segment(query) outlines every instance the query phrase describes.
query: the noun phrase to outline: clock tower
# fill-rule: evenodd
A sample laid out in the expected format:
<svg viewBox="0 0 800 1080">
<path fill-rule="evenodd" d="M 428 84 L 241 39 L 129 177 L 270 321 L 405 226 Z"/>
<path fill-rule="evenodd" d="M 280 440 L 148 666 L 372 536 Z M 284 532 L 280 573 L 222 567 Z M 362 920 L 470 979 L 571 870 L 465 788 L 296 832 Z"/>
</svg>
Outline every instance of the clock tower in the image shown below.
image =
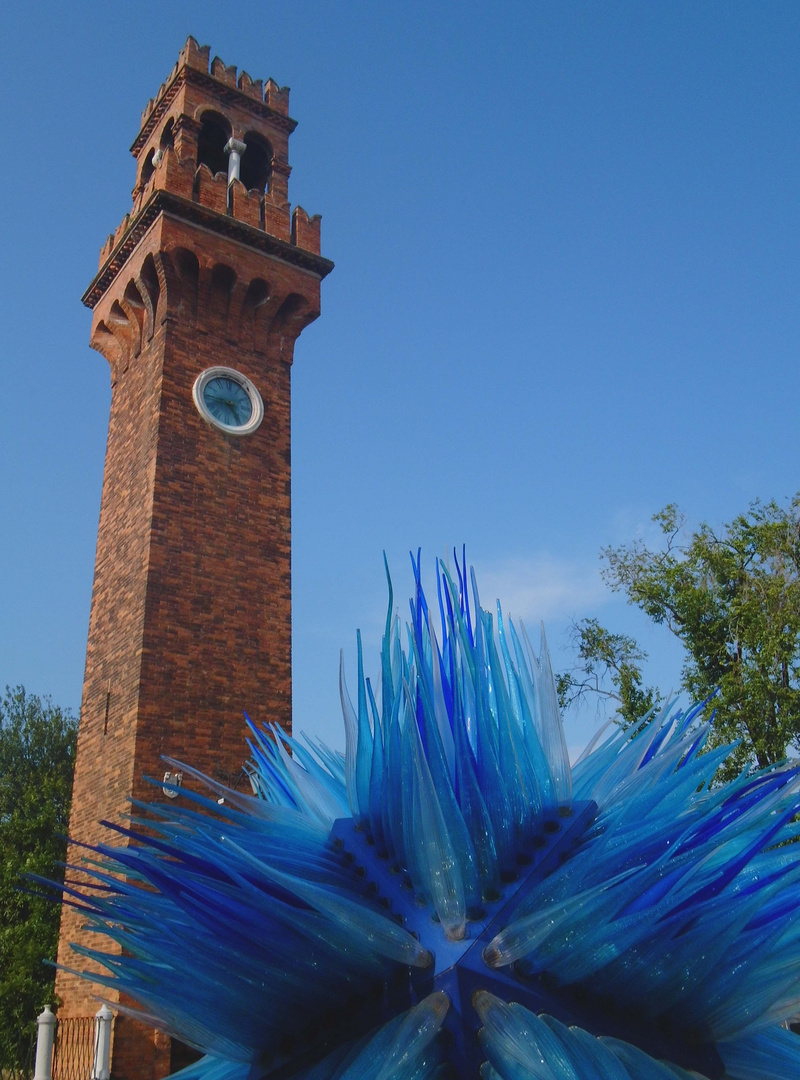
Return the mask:
<svg viewBox="0 0 800 1080">
<path fill-rule="evenodd" d="M 320 283 L 333 267 L 320 253 L 320 219 L 288 205 L 288 139 L 296 125 L 288 113 L 289 89 L 239 74 L 189 38 L 174 69 L 145 110 L 132 150 L 137 163 L 132 209 L 101 249 L 99 270 L 82 299 L 93 311 L 91 343 L 110 363 L 112 394 L 70 828 L 71 838 L 91 844 L 110 841 L 99 820 L 120 821 L 132 797 L 150 801 L 167 797 L 143 777 L 163 778 L 162 754 L 184 761 L 233 786 L 246 756 L 244 710 L 258 723 L 291 724 L 290 379 L 295 339 L 319 315 Z M 120 1014 L 115 1021 L 112 1077 L 153 1080 L 178 1063 L 168 1040 Z M 93 1015 L 98 1006 L 90 983 L 58 970 L 59 1022 Z M 79 911 L 64 907 L 58 961 L 68 967 L 87 968 L 69 943 L 94 944 Z"/>
</svg>

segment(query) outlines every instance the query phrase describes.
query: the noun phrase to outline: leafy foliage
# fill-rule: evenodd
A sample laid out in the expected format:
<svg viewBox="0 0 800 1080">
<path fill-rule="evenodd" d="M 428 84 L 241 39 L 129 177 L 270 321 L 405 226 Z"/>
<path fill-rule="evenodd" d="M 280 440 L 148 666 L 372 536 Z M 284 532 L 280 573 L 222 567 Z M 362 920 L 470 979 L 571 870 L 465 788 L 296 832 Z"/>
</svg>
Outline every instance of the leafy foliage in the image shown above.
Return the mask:
<svg viewBox="0 0 800 1080">
<path fill-rule="evenodd" d="M 64 859 L 75 754 L 77 724 L 71 714 L 19 688 L 8 689 L 0 702 L 0 1059 L 13 1065 L 21 1031 L 32 1024 L 44 1004 L 52 999 L 53 973 L 42 961 L 55 958 L 61 909 L 51 901 L 20 890 L 21 874 L 34 873 L 61 881 L 63 873 L 58 863 Z"/>
<path fill-rule="evenodd" d="M 624 727 L 638 721 L 653 708 L 662 704 L 662 697 L 656 688 L 643 686 L 642 665 L 648 656 L 629 635 L 608 631 L 594 618 L 587 618 L 573 624 L 571 633 L 573 645 L 577 654 L 577 663 L 571 672 L 558 674 L 557 687 L 560 707 L 567 708 L 593 693 L 616 704 L 618 718 Z"/>
<path fill-rule="evenodd" d="M 665 538 L 659 550 L 640 542 L 605 549 L 604 580 L 657 623 L 665 626 L 684 644 L 686 658 L 682 674 L 683 687 L 694 700 L 702 700 L 717 692 L 711 746 L 741 739 L 739 748 L 727 761 L 722 778 L 732 777 L 749 761 L 764 767 L 800 751 L 800 494 L 787 505 L 757 502 L 718 532 L 706 523 L 688 534 L 678 507 L 670 504 L 653 517 Z M 591 619 L 578 625 L 578 675 L 562 677 L 562 697 L 566 702 L 588 689 L 602 690 L 609 676 L 622 719 L 629 720 L 654 691 L 642 689 L 642 653 L 631 638 L 609 633 Z"/>
</svg>

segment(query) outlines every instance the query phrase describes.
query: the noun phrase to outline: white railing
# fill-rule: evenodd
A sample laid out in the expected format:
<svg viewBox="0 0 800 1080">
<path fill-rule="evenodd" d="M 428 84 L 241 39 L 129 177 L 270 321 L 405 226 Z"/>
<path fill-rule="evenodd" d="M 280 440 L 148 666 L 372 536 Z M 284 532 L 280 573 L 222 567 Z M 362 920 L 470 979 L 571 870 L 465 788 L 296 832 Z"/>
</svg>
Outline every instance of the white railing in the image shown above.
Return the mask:
<svg viewBox="0 0 800 1080">
<path fill-rule="evenodd" d="M 93 1018 L 93 1042 L 90 1070 L 89 1063 L 88 1045 L 84 1056 L 80 1045 L 82 1038 L 67 1039 L 69 1046 L 64 1043 L 56 1057 L 63 1060 L 56 1060 L 54 1070 L 54 1048 L 58 1021 L 48 1004 L 37 1018 L 38 1032 L 37 1039 L 34 1080 L 53 1080 L 55 1071 L 58 1080 L 110 1080 L 110 1064 L 113 1022 L 113 1012 L 104 1003 Z M 60 1023 L 65 1030 L 76 1026 L 82 1030 L 91 1021 L 87 1018 L 67 1018 Z M 85 1064 L 81 1065 L 81 1058 Z"/>
</svg>

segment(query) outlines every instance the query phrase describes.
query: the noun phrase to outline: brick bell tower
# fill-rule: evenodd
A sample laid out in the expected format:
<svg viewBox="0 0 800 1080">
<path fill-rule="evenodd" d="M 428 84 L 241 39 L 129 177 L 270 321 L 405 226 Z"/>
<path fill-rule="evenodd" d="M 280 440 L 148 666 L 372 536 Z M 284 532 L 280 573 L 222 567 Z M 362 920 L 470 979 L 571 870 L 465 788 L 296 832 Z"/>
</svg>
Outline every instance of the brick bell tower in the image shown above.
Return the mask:
<svg viewBox="0 0 800 1080">
<path fill-rule="evenodd" d="M 99 819 L 121 820 L 131 797 L 152 801 L 166 797 L 142 777 L 164 777 L 163 754 L 182 760 L 231 785 L 239 781 L 246 752 L 243 709 L 257 722 L 291 723 L 290 374 L 295 340 L 319 314 L 320 284 L 333 264 L 320 256 L 320 219 L 288 206 L 288 140 L 297 123 L 288 116 L 289 90 L 239 74 L 189 38 L 173 71 L 145 110 L 132 152 L 138 163 L 132 210 L 101 249 L 99 271 L 82 299 L 93 312 L 91 343 L 110 364 L 112 395 L 70 827 L 71 837 L 92 844 L 111 839 Z M 154 1080 L 181 1063 L 176 1044 L 120 1014 L 115 1023 L 112 1076 L 121 1080 Z M 98 1007 L 92 985 L 60 969 L 56 978 L 60 1020 L 92 1016 Z M 58 963 L 84 969 L 88 964 L 69 949 L 69 942 L 97 945 L 79 912 L 66 907 L 62 919 Z"/>
</svg>

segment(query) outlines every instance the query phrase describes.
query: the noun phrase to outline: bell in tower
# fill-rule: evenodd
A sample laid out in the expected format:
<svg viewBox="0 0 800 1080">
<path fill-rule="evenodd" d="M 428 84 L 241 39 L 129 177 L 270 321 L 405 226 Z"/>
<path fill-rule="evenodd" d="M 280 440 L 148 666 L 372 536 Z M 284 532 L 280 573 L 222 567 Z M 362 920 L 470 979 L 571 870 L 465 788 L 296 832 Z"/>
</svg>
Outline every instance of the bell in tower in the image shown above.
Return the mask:
<svg viewBox="0 0 800 1080">
<path fill-rule="evenodd" d="M 175 68 L 146 109 L 132 151 L 138 163 L 132 210 L 102 248 L 98 272 L 82 299 L 93 312 L 91 342 L 110 365 L 112 394 L 70 828 L 70 837 L 90 845 L 105 841 L 99 820 L 119 821 L 133 799 L 167 798 L 175 788 L 153 786 L 144 777 L 164 779 L 164 757 L 186 762 L 232 786 L 239 784 L 246 747 L 245 710 L 256 723 L 291 726 L 290 379 L 295 340 L 319 313 L 320 283 L 333 267 L 320 253 L 320 219 L 288 205 L 288 139 L 296 125 L 288 113 L 289 91 L 226 66 L 189 37 Z M 178 1063 L 170 1040 L 127 1018 L 119 1001 L 112 1056 L 112 1077 L 149 1080 L 165 1075 Z M 58 970 L 59 1023 L 93 1015 L 97 1007 L 90 985 L 68 971 Z M 65 967 L 92 968 L 70 949 L 70 943 L 92 947 L 81 911 L 64 907 L 58 959 Z"/>
</svg>

